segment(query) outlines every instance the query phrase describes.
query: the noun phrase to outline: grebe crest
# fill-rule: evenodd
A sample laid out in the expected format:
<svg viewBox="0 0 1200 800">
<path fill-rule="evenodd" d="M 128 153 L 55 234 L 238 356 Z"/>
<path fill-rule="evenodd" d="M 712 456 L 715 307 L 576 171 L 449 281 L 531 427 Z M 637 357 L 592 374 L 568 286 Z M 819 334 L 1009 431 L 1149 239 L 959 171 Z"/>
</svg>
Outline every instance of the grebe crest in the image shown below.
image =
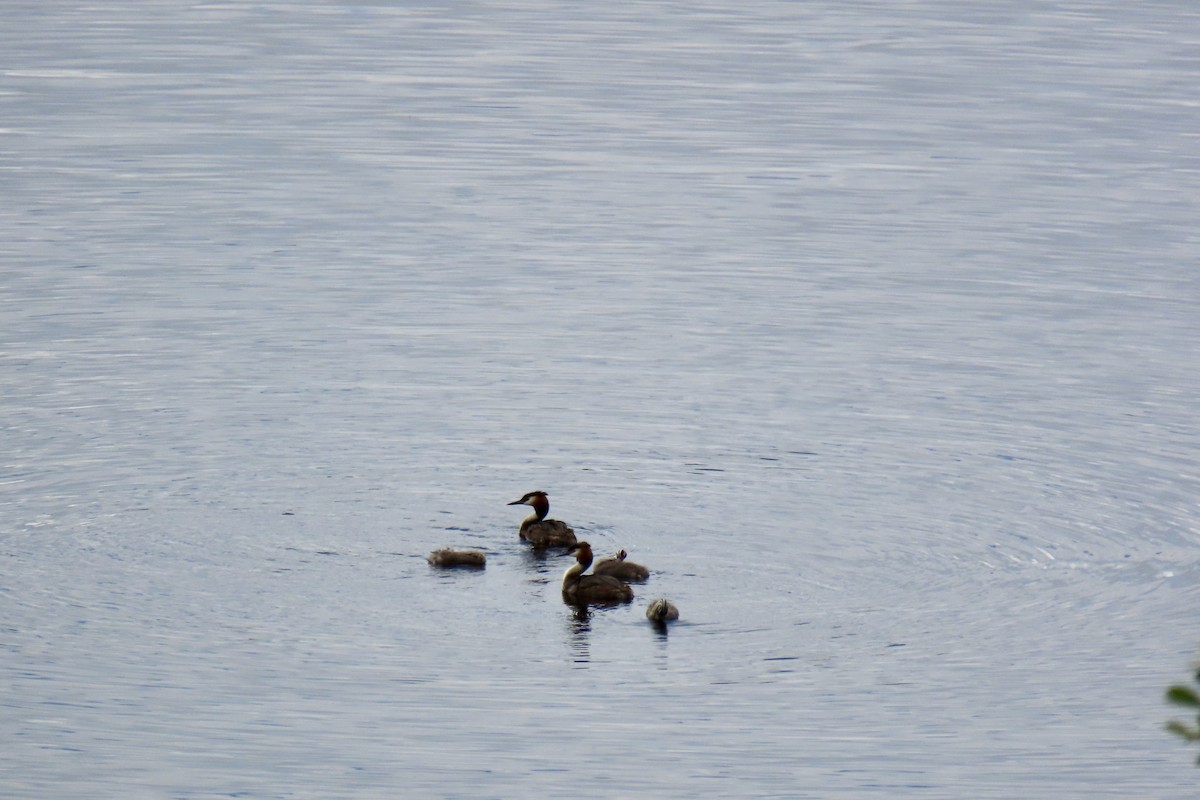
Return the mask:
<svg viewBox="0 0 1200 800">
<path fill-rule="evenodd" d="M 567 569 L 563 575 L 562 592 L 564 601 L 577 605 L 617 603 L 630 602 L 634 595 L 629 585 L 618 579 L 607 575 L 583 574 L 592 563 L 593 555 L 589 542 L 583 541 L 569 546 L 567 550 L 576 552 L 576 563 Z"/>
<path fill-rule="evenodd" d="M 537 549 L 558 546 L 566 546 L 576 543 L 575 532 L 562 521 L 545 518 L 549 511 L 549 502 L 547 494 L 542 491 L 532 491 L 507 505 L 529 505 L 534 509 L 533 513 L 521 523 L 519 534 L 521 539 L 529 542 Z"/>
<path fill-rule="evenodd" d="M 657 623 L 663 623 L 678 619 L 679 613 L 678 608 L 664 598 L 658 598 L 650 603 L 646 610 L 646 618 Z"/>
<path fill-rule="evenodd" d="M 486 558 L 483 552 L 471 550 L 455 550 L 451 548 L 443 548 L 432 552 L 427 557 L 427 561 L 432 566 L 446 568 L 461 567 L 484 568 L 486 563 Z"/>
<path fill-rule="evenodd" d="M 639 582 L 647 580 L 649 576 L 649 570 L 644 566 L 627 560 L 627 552 L 621 548 L 613 558 L 606 558 L 596 562 L 593 573 L 597 575 L 610 575 L 624 581 L 631 582 Z"/>
</svg>

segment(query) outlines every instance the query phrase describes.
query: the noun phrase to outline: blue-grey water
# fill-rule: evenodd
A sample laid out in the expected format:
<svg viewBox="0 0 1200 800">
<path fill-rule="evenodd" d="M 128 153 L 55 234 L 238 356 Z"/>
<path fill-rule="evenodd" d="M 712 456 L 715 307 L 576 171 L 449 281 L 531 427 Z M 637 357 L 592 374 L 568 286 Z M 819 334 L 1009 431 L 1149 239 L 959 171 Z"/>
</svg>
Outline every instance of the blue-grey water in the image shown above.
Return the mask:
<svg viewBox="0 0 1200 800">
<path fill-rule="evenodd" d="M 0 11 L 0 789 L 4 798 L 696 798 L 1192 798 L 1200 781 L 1194 750 L 1165 732 L 1164 687 L 1187 678 L 1200 645 L 1200 403 L 1200 14 L 1190 2 L 530 3 L 6 3 Z M 523 510 L 505 504 L 534 488 L 602 554 L 623 547 L 654 572 L 631 606 L 576 614 L 558 596 L 564 556 L 532 557 L 516 539 Z M 423 556 L 444 544 L 485 549 L 485 572 L 434 572 Z M 683 618 L 663 636 L 641 614 L 652 597 L 671 597 Z"/>
</svg>

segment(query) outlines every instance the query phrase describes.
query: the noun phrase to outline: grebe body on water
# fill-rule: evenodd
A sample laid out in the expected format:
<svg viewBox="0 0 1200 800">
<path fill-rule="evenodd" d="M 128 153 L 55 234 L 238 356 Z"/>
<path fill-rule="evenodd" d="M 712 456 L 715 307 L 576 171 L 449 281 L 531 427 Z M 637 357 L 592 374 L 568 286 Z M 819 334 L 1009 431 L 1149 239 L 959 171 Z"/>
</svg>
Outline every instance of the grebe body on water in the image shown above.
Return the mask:
<svg viewBox="0 0 1200 800">
<path fill-rule="evenodd" d="M 616 553 L 615 557 L 602 559 L 594 564 L 593 573 L 597 575 L 609 575 L 627 582 L 639 582 L 647 580 L 649 576 L 649 571 L 645 566 L 627 560 L 627 552 L 622 548 Z"/>
<path fill-rule="evenodd" d="M 583 541 L 570 546 L 567 550 L 576 552 L 576 562 L 564 572 L 562 583 L 562 594 L 564 601 L 575 605 L 621 603 L 632 601 L 633 595 L 631 587 L 619 579 L 607 575 L 583 574 L 591 564 L 593 556 L 589 542 Z"/>
<path fill-rule="evenodd" d="M 526 494 L 521 498 L 507 505 L 529 505 L 534 509 L 533 513 L 521 523 L 519 534 L 521 539 L 527 541 L 537 549 L 559 546 L 566 546 L 576 543 L 575 532 L 563 522 L 546 518 L 549 510 L 548 496 L 543 491 L 534 491 Z"/>
<path fill-rule="evenodd" d="M 444 568 L 461 567 L 483 568 L 486 564 L 486 557 L 483 552 L 471 550 L 455 550 L 451 548 L 443 548 L 432 552 L 427 557 L 427 561 L 431 566 Z"/>
<path fill-rule="evenodd" d="M 651 602 L 646 610 L 646 617 L 653 622 L 663 624 L 678 619 L 679 613 L 678 608 L 664 598 L 660 598 Z"/>
</svg>

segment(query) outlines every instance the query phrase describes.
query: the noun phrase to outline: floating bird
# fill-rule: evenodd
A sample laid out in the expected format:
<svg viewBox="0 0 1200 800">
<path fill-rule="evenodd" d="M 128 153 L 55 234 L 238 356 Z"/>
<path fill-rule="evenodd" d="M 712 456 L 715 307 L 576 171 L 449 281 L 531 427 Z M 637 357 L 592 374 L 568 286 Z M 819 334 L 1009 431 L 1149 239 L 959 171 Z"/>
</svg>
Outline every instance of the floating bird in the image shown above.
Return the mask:
<svg viewBox="0 0 1200 800">
<path fill-rule="evenodd" d="M 562 594 L 564 601 L 578 605 L 630 602 L 634 595 L 629 585 L 612 576 L 583 574 L 591 564 L 593 556 L 589 542 L 583 541 L 568 547 L 568 551 L 576 551 L 576 562 L 564 572 L 562 583 Z"/>
<path fill-rule="evenodd" d="M 597 575 L 609 575 L 627 582 L 639 582 L 647 580 L 649 576 L 649 570 L 644 566 L 627 560 L 627 552 L 622 548 L 616 553 L 615 557 L 603 559 L 595 563 L 593 573 Z"/>
<path fill-rule="evenodd" d="M 463 567 L 484 568 L 486 563 L 486 558 L 483 552 L 471 550 L 456 550 L 449 548 L 443 548 L 432 552 L 427 556 L 427 560 L 431 566 L 444 568 Z"/>
<path fill-rule="evenodd" d="M 646 609 L 646 617 L 650 620 L 657 623 L 664 624 L 668 621 L 676 620 L 679 616 L 678 608 L 664 598 L 660 598 L 651 602 Z"/>
<path fill-rule="evenodd" d="M 560 520 L 546 519 L 549 508 L 548 496 L 542 491 L 534 491 L 526 494 L 521 498 L 507 505 L 530 505 L 535 511 L 521 523 L 519 534 L 521 539 L 529 542 L 537 549 L 558 546 L 565 546 L 577 543 L 574 531 Z"/>
</svg>

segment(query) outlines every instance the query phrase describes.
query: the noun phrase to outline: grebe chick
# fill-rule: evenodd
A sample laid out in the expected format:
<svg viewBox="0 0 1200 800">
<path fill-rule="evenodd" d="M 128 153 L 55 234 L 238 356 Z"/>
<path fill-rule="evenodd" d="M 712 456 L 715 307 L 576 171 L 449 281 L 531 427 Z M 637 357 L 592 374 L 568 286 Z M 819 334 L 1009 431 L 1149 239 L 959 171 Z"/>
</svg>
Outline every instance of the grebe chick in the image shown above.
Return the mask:
<svg viewBox="0 0 1200 800">
<path fill-rule="evenodd" d="M 521 539 L 529 542 L 537 549 L 558 546 L 565 546 L 577 543 L 574 531 L 560 520 L 546 519 L 549 508 L 548 496 L 543 491 L 534 491 L 526 494 L 521 498 L 507 505 L 530 505 L 535 511 L 521 523 L 519 534 Z"/>
<path fill-rule="evenodd" d="M 615 557 L 603 559 L 595 563 L 593 573 L 597 575 L 610 575 L 626 582 L 639 582 L 647 580 L 649 576 L 649 571 L 645 566 L 626 560 L 628 553 L 622 548 L 616 553 Z"/>
<path fill-rule="evenodd" d="M 659 624 L 678 619 L 679 613 L 677 607 L 664 598 L 660 598 L 651 602 L 646 610 L 646 618 Z"/>
<path fill-rule="evenodd" d="M 634 596 L 629 585 L 612 576 L 583 574 L 592 563 L 592 552 L 589 543 L 585 541 L 567 547 L 569 551 L 576 551 L 576 562 L 564 572 L 562 583 L 562 594 L 564 601 L 577 605 L 630 602 Z"/>
<path fill-rule="evenodd" d="M 486 558 L 483 552 L 471 550 L 455 550 L 451 548 L 443 548 L 432 552 L 427 556 L 427 560 L 431 566 L 444 568 L 463 567 L 484 568 L 486 563 Z"/>
</svg>

